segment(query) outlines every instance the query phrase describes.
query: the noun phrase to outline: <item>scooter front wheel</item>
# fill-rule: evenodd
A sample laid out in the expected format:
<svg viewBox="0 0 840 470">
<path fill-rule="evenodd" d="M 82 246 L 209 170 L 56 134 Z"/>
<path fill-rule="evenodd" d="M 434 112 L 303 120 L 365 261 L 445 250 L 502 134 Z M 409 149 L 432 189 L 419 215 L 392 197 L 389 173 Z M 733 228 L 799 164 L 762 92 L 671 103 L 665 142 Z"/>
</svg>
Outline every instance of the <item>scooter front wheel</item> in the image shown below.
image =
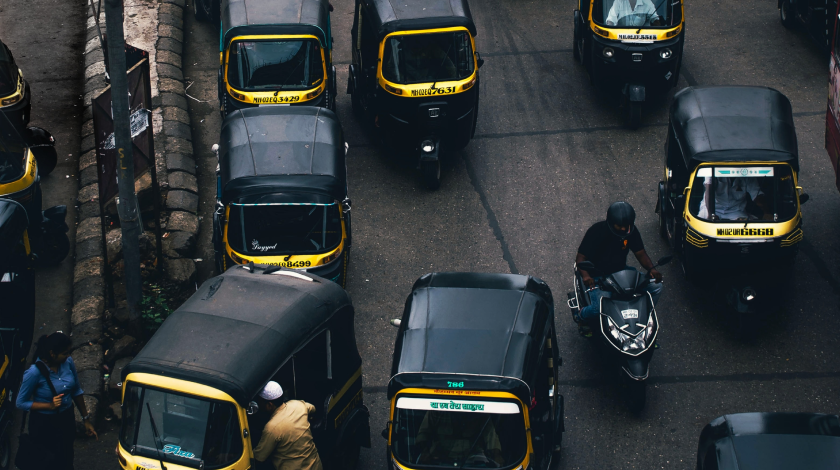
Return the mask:
<svg viewBox="0 0 840 470">
<path fill-rule="evenodd" d="M 630 411 L 637 414 L 643 410 L 646 402 L 646 381 L 642 380 L 635 380 L 625 376 L 626 386 L 625 398 Z"/>
<path fill-rule="evenodd" d="M 634 130 L 639 128 L 641 123 L 642 107 L 642 102 L 634 101 L 628 101 L 628 127 Z"/>
</svg>

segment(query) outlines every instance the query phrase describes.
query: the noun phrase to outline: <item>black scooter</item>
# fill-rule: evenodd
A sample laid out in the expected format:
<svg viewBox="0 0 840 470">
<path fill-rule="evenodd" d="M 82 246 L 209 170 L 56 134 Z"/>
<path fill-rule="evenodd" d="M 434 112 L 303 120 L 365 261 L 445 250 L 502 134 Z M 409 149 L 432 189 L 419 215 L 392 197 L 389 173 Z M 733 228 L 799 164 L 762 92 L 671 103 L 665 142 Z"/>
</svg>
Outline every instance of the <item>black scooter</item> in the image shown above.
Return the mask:
<svg viewBox="0 0 840 470">
<path fill-rule="evenodd" d="M 574 315 L 590 303 L 589 292 L 596 288 L 601 288 L 604 294 L 601 300 L 599 319 L 592 322 L 593 336 L 604 353 L 618 368 L 627 390 L 625 397 L 629 408 L 636 414 L 644 408 L 646 397 L 646 382 L 649 372 L 649 363 L 653 355 L 655 342 L 659 328 L 659 323 L 653 303 L 653 299 L 647 291 L 648 284 L 653 281 L 650 277 L 650 271 L 643 273 L 635 269 L 625 269 L 600 278 L 598 286 L 588 289 L 584 283 L 579 270 L 584 270 L 592 275 L 598 272 L 593 262 L 585 261 L 575 265 L 574 292 L 568 293 L 568 305 Z M 667 256 L 662 258 L 655 264 L 654 268 L 671 262 L 672 256 Z"/>
</svg>

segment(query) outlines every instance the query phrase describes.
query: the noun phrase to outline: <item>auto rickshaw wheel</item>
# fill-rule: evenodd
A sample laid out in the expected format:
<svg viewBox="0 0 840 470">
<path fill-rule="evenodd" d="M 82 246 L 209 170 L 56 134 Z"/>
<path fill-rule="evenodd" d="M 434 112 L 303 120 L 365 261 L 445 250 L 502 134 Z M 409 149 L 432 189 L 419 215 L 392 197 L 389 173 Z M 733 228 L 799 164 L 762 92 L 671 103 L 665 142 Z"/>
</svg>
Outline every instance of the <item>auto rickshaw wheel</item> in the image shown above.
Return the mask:
<svg viewBox="0 0 840 470">
<path fill-rule="evenodd" d="M 628 127 L 633 130 L 638 129 L 641 123 L 642 107 L 643 102 L 635 101 L 631 101 L 627 100 L 628 114 Z"/>
<path fill-rule="evenodd" d="M 796 25 L 796 21 L 792 6 L 790 0 L 782 0 L 780 7 L 780 18 L 782 25 L 789 29 L 793 29 Z"/>
<path fill-rule="evenodd" d="M 195 16 L 198 21 L 205 22 L 210 22 L 210 17 L 209 7 L 207 4 L 209 0 L 193 0 L 194 12 Z"/>
<path fill-rule="evenodd" d="M 359 95 L 359 90 L 354 85 L 351 95 L 351 105 L 353 113 L 358 117 L 362 117 L 364 114 L 364 109 L 361 102 Z"/>
<path fill-rule="evenodd" d="M 57 153 L 54 146 L 34 146 L 30 148 L 36 160 L 38 168 L 38 172 L 40 176 L 45 176 L 50 174 L 55 168 L 57 164 Z"/>
<path fill-rule="evenodd" d="M 580 62 L 580 58 L 581 58 L 580 52 L 578 48 L 579 44 L 578 39 L 576 36 L 574 39 L 573 37 L 573 56 L 576 61 Z"/>
<path fill-rule="evenodd" d="M 37 254 L 36 267 L 42 267 L 55 266 L 61 263 L 67 256 L 70 250 L 70 244 L 69 239 L 66 233 L 61 233 L 42 240 L 39 246 Z"/>
<path fill-rule="evenodd" d="M 440 187 L 440 181 L 441 169 L 440 160 L 438 159 L 433 161 L 425 161 L 421 163 L 421 169 L 424 181 L 428 189 L 435 190 Z"/>
<path fill-rule="evenodd" d="M 0 441 L 0 470 L 5 470 L 10 468 L 11 458 L 11 449 L 10 434 L 6 432 Z"/>
<path fill-rule="evenodd" d="M 668 237 L 667 220 L 666 221 L 664 206 L 661 202 L 661 198 L 658 204 L 659 214 L 658 213 L 659 225 L 659 233 L 662 238 L 667 241 Z"/>
<path fill-rule="evenodd" d="M 334 454 L 333 458 L 334 465 L 331 467 L 340 470 L 354 470 L 358 465 L 360 454 L 360 446 L 355 440 L 355 435 L 345 436 L 345 437 Z"/>
</svg>

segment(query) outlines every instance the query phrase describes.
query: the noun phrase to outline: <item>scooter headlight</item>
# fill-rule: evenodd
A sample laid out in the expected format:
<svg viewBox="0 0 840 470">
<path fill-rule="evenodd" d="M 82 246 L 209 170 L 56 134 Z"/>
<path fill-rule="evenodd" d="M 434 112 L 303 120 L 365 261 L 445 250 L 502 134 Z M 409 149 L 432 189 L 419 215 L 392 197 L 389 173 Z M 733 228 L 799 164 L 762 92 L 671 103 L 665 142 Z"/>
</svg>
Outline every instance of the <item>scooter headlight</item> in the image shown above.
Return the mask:
<svg viewBox="0 0 840 470">
<path fill-rule="evenodd" d="M 434 151 L 435 147 L 435 145 L 433 141 L 429 140 L 424 140 L 421 144 L 421 150 L 425 153 L 430 153 Z"/>
<path fill-rule="evenodd" d="M 669 59 L 672 55 L 672 51 L 668 48 L 663 48 L 659 53 L 661 58 L 664 59 Z"/>
<path fill-rule="evenodd" d="M 602 51 L 603 56 L 607 58 L 611 58 L 613 57 L 615 53 L 613 48 L 609 47 L 605 47 Z"/>
<path fill-rule="evenodd" d="M 646 326 L 644 335 L 646 341 L 651 341 L 655 332 L 654 329 L 655 327 L 654 314 L 655 313 L 651 312 Z"/>
</svg>

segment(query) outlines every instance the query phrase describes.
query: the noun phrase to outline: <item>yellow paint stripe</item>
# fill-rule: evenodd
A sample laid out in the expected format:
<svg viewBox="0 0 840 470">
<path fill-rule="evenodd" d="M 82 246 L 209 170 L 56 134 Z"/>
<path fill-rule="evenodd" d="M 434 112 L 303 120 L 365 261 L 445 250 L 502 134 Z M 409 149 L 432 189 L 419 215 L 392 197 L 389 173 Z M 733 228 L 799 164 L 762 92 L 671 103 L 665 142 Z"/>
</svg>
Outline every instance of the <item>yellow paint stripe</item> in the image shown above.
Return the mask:
<svg viewBox="0 0 840 470">
<path fill-rule="evenodd" d="M 335 405 L 340 401 L 343 396 L 350 388 L 361 376 L 362 371 L 361 366 L 345 384 L 339 392 L 331 399 L 328 410 L 328 414 L 332 410 Z"/>
</svg>

